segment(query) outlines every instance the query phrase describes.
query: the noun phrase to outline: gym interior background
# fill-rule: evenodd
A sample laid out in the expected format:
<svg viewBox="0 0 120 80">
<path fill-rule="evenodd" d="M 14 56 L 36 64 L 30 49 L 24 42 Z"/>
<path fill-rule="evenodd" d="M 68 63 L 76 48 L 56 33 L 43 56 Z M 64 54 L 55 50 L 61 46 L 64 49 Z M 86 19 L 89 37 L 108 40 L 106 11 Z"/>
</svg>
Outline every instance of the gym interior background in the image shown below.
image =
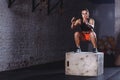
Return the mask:
<svg viewBox="0 0 120 80">
<path fill-rule="evenodd" d="M 46 2 L 48 0 L 12 0 L 0 0 L 0 71 L 10 70 L 22 68 L 31 66 L 36 65 L 41 65 L 49 63 L 57 62 L 62 61 L 64 62 L 65 58 L 65 53 L 69 51 L 73 51 L 75 47 L 73 36 L 73 33 L 70 27 L 70 21 L 73 16 L 80 18 L 80 12 L 82 8 L 88 8 L 90 11 L 90 16 L 94 18 L 96 22 L 95 23 L 95 31 L 97 35 L 98 39 L 99 51 L 103 51 L 105 55 L 105 64 L 104 62 L 105 67 L 110 67 L 114 66 L 118 66 L 120 61 L 116 61 L 119 55 L 119 45 L 120 39 L 119 35 L 120 31 L 119 26 L 119 5 L 120 1 L 118 0 L 98 0 L 63 0 L 63 2 L 60 1 L 62 0 L 49 0 L 49 7 Z M 82 47 L 85 48 L 89 49 L 88 45 L 83 44 Z M 37 3 L 39 3 L 38 5 L 37 7 Z M 11 2 L 8 1 L 13 1 Z"/>
</svg>

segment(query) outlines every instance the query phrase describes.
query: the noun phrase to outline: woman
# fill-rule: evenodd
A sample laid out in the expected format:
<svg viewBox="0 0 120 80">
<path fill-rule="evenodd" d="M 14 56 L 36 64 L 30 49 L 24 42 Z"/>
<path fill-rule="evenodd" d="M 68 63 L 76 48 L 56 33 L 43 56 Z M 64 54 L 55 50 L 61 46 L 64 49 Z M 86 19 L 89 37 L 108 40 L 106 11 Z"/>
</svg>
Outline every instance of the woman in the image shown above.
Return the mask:
<svg viewBox="0 0 120 80">
<path fill-rule="evenodd" d="M 81 39 L 83 41 L 91 41 L 91 42 L 93 46 L 93 52 L 95 52 L 96 54 L 97 50 L 97 46 L 96 42 L 97 40 L 95 32 L 93 31 L 95 22 L 94 19 L 93 19 L 89 17 L 89 13 L 88 9 L 83 9 L 81 12 L 82 18 L 80 19 L 76 19 L 74 16 L 71 20 L 71 29 L 74 29 L 75 30 L 74 37 L 75 43 L 77 48 L 76 52 L 81 52 L 80 43 Z M 78 29 L 81 28 L 81 31 Z"/>
</svg>

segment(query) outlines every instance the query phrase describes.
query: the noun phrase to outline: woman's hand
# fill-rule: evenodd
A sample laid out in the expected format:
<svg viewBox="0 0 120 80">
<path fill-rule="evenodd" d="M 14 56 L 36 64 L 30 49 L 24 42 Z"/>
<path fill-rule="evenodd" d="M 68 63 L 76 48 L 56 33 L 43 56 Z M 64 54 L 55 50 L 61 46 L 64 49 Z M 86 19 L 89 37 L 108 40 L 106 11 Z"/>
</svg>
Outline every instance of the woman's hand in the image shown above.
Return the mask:
<svg viewBox="0 0 120 80">
<path fill-rule="evenodd" d="M 73 17 L 72 16 L 71 23 L 75 21 L 77 20 L 75 19 L 77 18 Z"/>
</svg>

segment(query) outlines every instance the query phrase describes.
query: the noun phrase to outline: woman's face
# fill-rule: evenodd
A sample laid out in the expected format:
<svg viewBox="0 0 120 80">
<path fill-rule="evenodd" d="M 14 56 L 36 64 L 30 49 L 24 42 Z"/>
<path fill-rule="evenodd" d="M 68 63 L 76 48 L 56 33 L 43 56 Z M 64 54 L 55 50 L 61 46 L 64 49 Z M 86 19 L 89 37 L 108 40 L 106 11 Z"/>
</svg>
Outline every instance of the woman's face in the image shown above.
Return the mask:
<svg viewBox="0 0 120 80">
<path fill-rule="evenodd" d="M 82 18 L 87 19 L 89 18 L 89 12 L 85 10 L 83 10 L 81 14 L 82 16 Z"/>
</svg>

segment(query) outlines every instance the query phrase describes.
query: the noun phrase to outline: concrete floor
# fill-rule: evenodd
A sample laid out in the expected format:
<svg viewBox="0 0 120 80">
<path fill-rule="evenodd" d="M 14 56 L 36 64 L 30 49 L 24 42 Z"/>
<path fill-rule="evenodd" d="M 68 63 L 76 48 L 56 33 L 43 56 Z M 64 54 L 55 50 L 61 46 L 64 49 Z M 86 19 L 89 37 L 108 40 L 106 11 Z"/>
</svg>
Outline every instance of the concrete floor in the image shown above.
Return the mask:
<svg viewBox="0 0 120 80">
<path fill-rule="evenodd" d="M 59 63 L 55 64 L 53 63 L 51 64 L 39 65 L 26 68 L 14 70 L 8 71 L 0 72 L 0 80 L 120 80 L 120 67 L 115 67 L 105 68 L 104 70 L 104 74 L 100 76 L 96 77 L 89 77 L 75 76 L 71 76 L 65 75 L 64 68 L 64 63 Z"/>
</svg>

